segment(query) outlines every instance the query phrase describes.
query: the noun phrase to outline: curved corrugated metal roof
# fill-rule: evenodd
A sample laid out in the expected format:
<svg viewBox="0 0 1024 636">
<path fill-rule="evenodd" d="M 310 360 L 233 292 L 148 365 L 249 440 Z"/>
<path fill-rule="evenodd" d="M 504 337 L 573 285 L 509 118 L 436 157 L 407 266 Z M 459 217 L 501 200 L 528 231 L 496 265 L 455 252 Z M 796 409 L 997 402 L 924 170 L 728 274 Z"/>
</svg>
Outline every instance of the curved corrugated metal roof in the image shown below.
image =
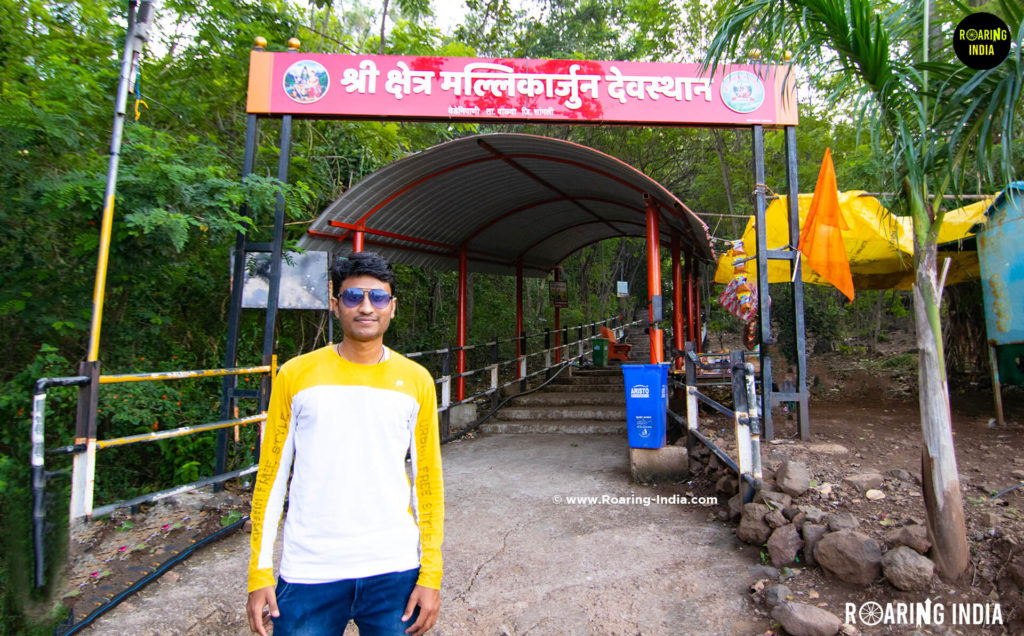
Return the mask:
<svg viewBox="0 0 1024 636">
<path fill-rule="evenodd" d="M 365 249 L 376 251 L 392 261 L 434 269 L 457 269 L 459 248 L 465 246 L 470 271 L 511 274 L 520 259 L 526 275 L 543 276 L 576 250 L 609 237 L 645 236 L 645 194 L 651 196 L 659 208 L 661 241 L 668 245 L 673 230 L 679 233 L 683 246 L 699 260 L 714 261 L 706 225 L 668 190 L 633 167 L 597 150 L 567 141 L 533 135 L 500 133 L 466 137 L 440 144 L 397 161 L 364 178 L 325 209 L 298 243 L 304 249 L 348 253 L 354 228 L 363 228 Z"/>
</svg>

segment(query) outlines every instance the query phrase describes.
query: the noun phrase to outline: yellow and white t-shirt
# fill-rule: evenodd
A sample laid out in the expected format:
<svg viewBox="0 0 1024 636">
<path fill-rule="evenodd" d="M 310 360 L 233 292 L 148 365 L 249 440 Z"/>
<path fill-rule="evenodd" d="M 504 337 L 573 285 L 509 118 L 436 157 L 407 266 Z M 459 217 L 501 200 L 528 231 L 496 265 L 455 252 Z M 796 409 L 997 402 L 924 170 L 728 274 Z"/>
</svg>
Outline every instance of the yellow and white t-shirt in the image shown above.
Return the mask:
<svg viewBox="0 0 1024 636">
<path fill-rule="evenodd" d="M 441 579 L 444 506 L 435 385 L 427 369 L 387 348 L 383 362 L 367 366 L 349 362 L 328 346 L 285 362 L 274 381 L 252 502 L 251 554 L 248 591 L 274 585 L 273 548 L 286 492 L 290 492 L 280 573 L 290 583 L 321 583 L 420 568 L 418 584 L 439 590 Z M 412 458 L 412 484 L 405 469 L 406 451 Z"/>
</svg>

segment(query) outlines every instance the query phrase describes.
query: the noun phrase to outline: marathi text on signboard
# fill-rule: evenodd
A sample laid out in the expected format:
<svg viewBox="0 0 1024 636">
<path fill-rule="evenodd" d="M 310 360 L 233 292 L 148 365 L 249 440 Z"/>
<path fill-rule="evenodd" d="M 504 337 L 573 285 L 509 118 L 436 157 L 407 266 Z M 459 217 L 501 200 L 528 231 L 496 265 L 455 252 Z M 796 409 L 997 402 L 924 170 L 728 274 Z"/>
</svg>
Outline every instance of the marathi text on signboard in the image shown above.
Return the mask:
<svg viewBox="0 0 1024 636">
<path fill-rule="evenodd" d="M 735 65 L 720 68 L 713 77 L 702 73 L 698 65 L 688 64 L 558 60 L 497 59 L 278 53 L 255 51 L 251 54 L 248 112 L 264 114 L 385 119 L 562 121 L 625 123 L 631 122 L 706 125 L 795 125 L 797 121 L 795 92 L 789 72 L 784 67 Z"/>
</svg>

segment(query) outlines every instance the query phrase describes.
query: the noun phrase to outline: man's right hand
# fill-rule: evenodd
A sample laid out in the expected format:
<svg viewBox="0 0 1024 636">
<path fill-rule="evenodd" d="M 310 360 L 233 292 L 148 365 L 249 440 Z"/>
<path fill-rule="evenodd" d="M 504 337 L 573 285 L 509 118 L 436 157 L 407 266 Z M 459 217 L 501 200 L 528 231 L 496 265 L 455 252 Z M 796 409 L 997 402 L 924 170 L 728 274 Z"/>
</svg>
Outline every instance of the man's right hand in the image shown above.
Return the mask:
<svg viewBox="0 0 1024 636">
<path fill-rule="evenodd" d="M 247 606 L 247 615 L 251 631 L 263 636 L 267 636 L 266 628 L 271 622 L 271 618 L 279 617 L 275 591 L 273 585 L 249 592 Z"/>
</svg>

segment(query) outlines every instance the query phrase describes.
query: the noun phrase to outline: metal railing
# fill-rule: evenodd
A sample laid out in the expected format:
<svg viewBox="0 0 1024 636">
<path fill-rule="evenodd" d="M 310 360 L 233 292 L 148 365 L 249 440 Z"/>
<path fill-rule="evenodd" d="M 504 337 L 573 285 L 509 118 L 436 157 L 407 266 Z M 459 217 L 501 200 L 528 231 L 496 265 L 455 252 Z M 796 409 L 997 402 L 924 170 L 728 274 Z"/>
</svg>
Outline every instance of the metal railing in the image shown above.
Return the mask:
<svg viewBox="0 0 1024 636">
<path fill-rule="evenodd" d="M 424 366 L 439 368 L 435 382 L 438 388 L 438 410 L 441 417 L 440 425 L 442 438 L 449 436 L 449 415 L 453 407 L 490 398 L 506 387 L 519 383 L 523 390 L 532 378 L 549 373 L 553 368 L 585 358 L 592 350 L 592 340 L 599 336 L 599 326 L 609 326 L 620 332 L 625 328 L 641 323 L 637 321 L 623 324 L 616 316 L 591 323 L 562 327 L 557 332 L 559 336 L 557 344 L 552 342 L 556 332 L 549 330 L 532 334 L 523 333 L 519 336 L 463 346 L 413 352 L 402 354 L 411 359 L 433 356 L 432 364 Z M 490 362 L 461 373 L 451 373 L 452 361 L 459 351 L 485 350 L 490 352 Z M 460 378 L 477 380 L 461 401 L 452 397 L 452 385 Z M 501 360 L 500 345 L 518 343 L 520 355 Z M 531 341 L 542 340 L 541 348 L 531 352 Z"/>
<path fill-rule="evenodd" d="M 162 491 L 93 508 L 95 454 L 98 450 L 179 437 L 220 429 L 263 422 L 267 418 L 265 413 L 228 420 L 144 434 L 101 440 L 88 438 L 67 446 L 45 450 L 45 413 L 48 388 L 60 386 L 88 386 L 93 379 L 87 375 L 39 379 L 36 383 L 33 398 L 31 444 L 33 507 L 32 516 L 35 557 L 35 584 L 42 587 L 45 555 L 44 536 L 45 511 L 44 506 L 46 481 L 50 478 L 62 473 L 45 471 L 45 455 L 66 455 L 85 456 L 85 461 L 75 463 L 72 474 L 72 502 L 70 520 L 108 515 L 118 508 L 154 501 L 255 472 L 256 465 L 210 477 Z M 201 378 L 234 375 L 269 374 L 272 379 L 276 369 L 276 356 L 271 365 L 222 369 L 192 370 L 98 376 L 97 383 L 104 384 Z M 83 404 L 79 403 L 79 412 L 81 417 Z"/>
<path fill-rule="evenodd" d="M 673 386 L 684 389 L 686 394 L 686 418 L 670 410 L 667 414 L 686 429 L 688 450 L 692 451 L 693 442 L 699 441 L 709 448 L 711 452 L 738 475 L 743 502 L 749 503 L 761 485 L 762 473 L 760 438 L 761 409 L 758 400 L 756 384 L 756 373 L 752 363 L 745 361 L 745 352 L 729 352 L 727 361 L 722 354 L 696 354 L 693 342 L 686 342 L 684 355 L 685 373 L 683 382 L 675 375 L 669 380 Z M 699 407 L 702 403 L 733 420 L 737 452 L 735 460 L 699 430 Z M 699 387 L 710 384 L 732 385 L 733 408 L 726 406 L 700 391 Z M 719 375 L 715 380 L 699 382 L 697 368 Z"/>
<path fill-rule="evenodd" d="M 434 358 L 441 372 L 435 382 L 438 387 L 441 438 L 449 436 L 449 413 L 453 407 L 482 400 L 495 395 L 503 388 L 519 382 L 525 390 L 528 380 L 584 358 L 592 351 L 592 340 L 598 336 L 600 326 L 611 326 L 620 336 L 625 327 L 636 325 L 639 321 L 623 324 L 615 317 L 558 330 L 557 344 L 552 344 L 552 330 L 464 346 L 405 353 L 408 358 Z M 75 439 L 75 444 L 45 449 L 45 415 L 47 392 L 50 387 L 67 386 L 89 387 L 95 379 L 88 375 L 42 378 L 36 382 L 33 401 L 31 436 L 31 453 L 36 587 L 43 585 L 44 559 L 44 498 L 47 479 L 65 472 L 47 472 L 45 466 L 45 456 L 72 455 L 77 458 L 72 473 L 72 500 L 70 520 L 105 516 L 120 508 L 149 503 L 256 472 L 257 464 L 133 498 L 93 507 L 95 453 L 100 450 L 182 437 L 226 428 L 260 424 L 266 421 L 266 412 L 197 425 L 101 440 L 90 437 Z M 277 359 L 275 355 L 269 365 L 232 368 L 107 375 L 95 377 L 97 385 L 239 375 L 268 374 L 271 382 L 277 370 Z M 466 351 L 489 349 L 489 363 L 460 373 L 451 374 L 451 361 L 460 349 Z M 460 400 L 452 401 L 452 383 L 460 378 L 469 378 L 474 392 Z M 501 346 L 519 342 L 519 354 L 501 360 Z M 85 405 L 79 393 L 79 417 L 86 416 L 85 410 L 95 410 L 95 401 Z M 531 344 L 542 347 L 534 351 L 528 350 Z M 540 339 L 543 345 L 532 344 Z"/>
</svg>

